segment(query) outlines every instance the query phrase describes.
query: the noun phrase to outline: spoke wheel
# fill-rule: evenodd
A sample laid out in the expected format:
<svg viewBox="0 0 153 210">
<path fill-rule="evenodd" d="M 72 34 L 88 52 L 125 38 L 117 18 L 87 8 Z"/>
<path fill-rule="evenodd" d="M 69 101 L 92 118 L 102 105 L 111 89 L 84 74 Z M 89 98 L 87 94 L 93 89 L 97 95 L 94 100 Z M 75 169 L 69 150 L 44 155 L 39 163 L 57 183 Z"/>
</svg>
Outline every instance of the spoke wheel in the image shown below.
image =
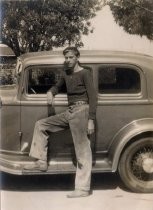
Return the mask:
<svg viewBox="0 0 153 210">
<path fill-rule="evenodd" d="M 153 137 L 151 137 L 147 138 L 141 139 L 133 143 L 127 148 L 126 149 L 122 155 L 119 164 L 119 173 L 125 185 L 131 190 L 135 192 L 148 193 L 152 193 L 153 191 Z"/>
</svg>

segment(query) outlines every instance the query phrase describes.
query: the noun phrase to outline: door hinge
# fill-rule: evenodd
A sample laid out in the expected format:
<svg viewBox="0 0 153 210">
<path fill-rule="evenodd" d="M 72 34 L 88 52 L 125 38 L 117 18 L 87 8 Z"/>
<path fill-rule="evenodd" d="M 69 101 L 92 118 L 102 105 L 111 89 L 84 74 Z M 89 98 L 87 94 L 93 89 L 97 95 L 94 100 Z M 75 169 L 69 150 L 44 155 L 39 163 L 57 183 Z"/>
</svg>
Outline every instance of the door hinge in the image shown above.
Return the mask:
<svg viewBox="0 0 153 210">
<path fill-rule="evenodd" d="M 22 132 L 20 131 L 18 132 L 20 139 L 22 136 Z"/>
</svg>

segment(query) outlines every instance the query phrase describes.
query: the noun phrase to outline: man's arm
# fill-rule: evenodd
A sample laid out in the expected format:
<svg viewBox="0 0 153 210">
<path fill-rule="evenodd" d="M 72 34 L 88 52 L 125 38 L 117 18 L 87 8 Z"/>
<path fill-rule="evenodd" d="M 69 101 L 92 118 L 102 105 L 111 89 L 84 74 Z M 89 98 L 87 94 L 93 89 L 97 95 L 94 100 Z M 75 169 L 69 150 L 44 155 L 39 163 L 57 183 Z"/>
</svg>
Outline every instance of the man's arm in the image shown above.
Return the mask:
<svg viewBox="0 0 153 210">
<path fill-rule="evenodd" d="M 47 93 L 47 103 L 50 105 L 54 104 L 53 103 L 53 101 L 54 97 L 52 92 L 51 91 L 50 89 Z"/>
<path fill-rule="evenodd" d="M 53 100 L 55 95 L 57 94 L 64 83 L 65 82 L 63 74 L 61 77 L 55 85 L 50 88 L 47 92 L 47 100 L 48 104 L 53 104 Z"/>
<path fill-rule="evenodd" d="M 96 111 L 97 99 L 96 92 L 94 86 L 91 72 L 89 70 L 85 70 L 87 71 L 84 71 L 84 81 L 87 91 L 89 103 L 89 112 L 88 129 L 88 134 L 92 134 L 94 132 L 95 128 L 94 121 L 96 117 Z"/>
<path fill-rule="evenodd" d="M 93 119 L 89 119 L 88 122 L 88 126 L 87 131 L 90 136 L 93 132 L 94 134 L 95 128 L 95 124 Z"/>
</svg>

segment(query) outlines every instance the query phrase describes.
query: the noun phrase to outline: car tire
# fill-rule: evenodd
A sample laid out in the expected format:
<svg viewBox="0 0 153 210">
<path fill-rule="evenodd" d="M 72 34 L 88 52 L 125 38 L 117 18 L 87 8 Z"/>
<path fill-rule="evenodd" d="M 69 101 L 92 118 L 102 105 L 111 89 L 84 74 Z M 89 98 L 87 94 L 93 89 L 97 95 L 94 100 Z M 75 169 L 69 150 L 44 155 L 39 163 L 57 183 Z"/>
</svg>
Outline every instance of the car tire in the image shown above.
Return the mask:
<svg viewBox="0 0 153 210">
<path fill-rule="evenodd" d="M 143 193 L 153 193 L 153 137 L 149 137 L 147 138 L 139 139 L 139 140 L 131 144 L 125 150 L 121 156 L 118 169 L 119 171 L 120 176 L 122 180 L 126 186 L 128 188 L 134 192 Z"/>
</svg>

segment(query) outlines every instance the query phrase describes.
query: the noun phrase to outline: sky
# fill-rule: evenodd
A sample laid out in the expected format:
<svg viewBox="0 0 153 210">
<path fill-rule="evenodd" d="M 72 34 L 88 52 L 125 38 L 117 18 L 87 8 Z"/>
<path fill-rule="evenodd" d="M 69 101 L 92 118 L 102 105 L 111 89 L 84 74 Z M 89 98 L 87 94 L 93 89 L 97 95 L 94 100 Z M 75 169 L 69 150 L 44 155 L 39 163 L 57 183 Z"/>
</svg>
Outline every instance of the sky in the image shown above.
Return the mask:
<svg viewBox="0 0 153 210">
<path fill-rule="evenodd" d="M 105 6 L 101 11 L 97 12 L 97 13 L 96 17 L 91 20 L 92 26 L 94 27 L 94 31 L 93 33 L 88 35 L 89 36 L 83 36 L 82 38 L 84 45 L 84 49 L 94 49 L 113 50 L 119 50 L 136 52 L 141 53 L 148 54 L 153 56 L 153 41 L 148 40 L 145 36 L 141 37 L 137 35 L 131 35 L 125 32 L 122 27 L 121 27 L 115 22 L 112 14 L 108 6 Z"/>
</svg>

